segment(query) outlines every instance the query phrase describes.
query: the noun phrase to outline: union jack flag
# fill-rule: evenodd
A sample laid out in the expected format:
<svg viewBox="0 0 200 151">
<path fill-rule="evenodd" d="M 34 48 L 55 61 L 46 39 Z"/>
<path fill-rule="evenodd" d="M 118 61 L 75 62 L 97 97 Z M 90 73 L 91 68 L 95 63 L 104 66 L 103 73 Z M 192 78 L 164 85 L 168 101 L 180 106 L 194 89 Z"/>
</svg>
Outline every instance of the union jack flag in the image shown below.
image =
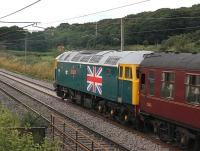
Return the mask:
<svg viewBox="0 0 200 151">
<path fill-rule="evenodd" d="M 87 66 L 87 91 L 88 91 L 102 95 L 102 67 L 98 67 L 94 66 L 93 67 Z"/>
</svg>

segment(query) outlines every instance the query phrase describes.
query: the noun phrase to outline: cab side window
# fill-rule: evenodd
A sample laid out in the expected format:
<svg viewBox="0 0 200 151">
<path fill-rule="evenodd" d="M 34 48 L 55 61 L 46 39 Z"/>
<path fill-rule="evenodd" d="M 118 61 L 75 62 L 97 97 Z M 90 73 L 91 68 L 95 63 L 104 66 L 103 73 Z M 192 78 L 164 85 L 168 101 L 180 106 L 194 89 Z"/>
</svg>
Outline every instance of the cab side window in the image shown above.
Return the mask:
<svg viewBox="0 0 200 151">
<path fill-rule="evenodd" d="M 125 67 L 125 78 L 128 79 L 132 79 L 132 70 L 131 69 L 133 68 L 129 67 Z"/>
<path fill-rule="evenodd" d="M 123 76 L 123 67 L 121 65 L 119 68 L 119 77 L 122 78 Z"/>
<path fill-rule="evenodd" d="M 136 78 L 139 79 L 140 77 L 140 70 L 137 66 L 136 68 Z"/>
<path fill-rule="evenodd" d="M 198 104 L 200 104 L 200 75 L 195 75 L 189 74 L 186 76 L 185 85 L 186 85 L 185 90 L 186 88 L 185 92 L 186 100 L 191 103 Z"/>
</svg>

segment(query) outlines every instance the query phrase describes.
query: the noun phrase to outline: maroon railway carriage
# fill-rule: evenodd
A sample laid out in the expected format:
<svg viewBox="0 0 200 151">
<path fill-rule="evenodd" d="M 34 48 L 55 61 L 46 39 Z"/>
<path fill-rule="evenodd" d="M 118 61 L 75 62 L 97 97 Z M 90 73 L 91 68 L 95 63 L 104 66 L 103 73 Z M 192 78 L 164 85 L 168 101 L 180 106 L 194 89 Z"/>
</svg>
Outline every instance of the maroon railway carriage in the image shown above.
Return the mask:
<svg viewBox="0 0 200 151">
<path fill-rule="evenodd" d="M 199 146 L 200 142 L 199 135 L 200 137 L 200 54 L 182 53 L 153 53 L 155 54 L 148 55 L 141 64 L 140 85 L 140 112 L 143 120 L 145 121 L 146 125 L 150 125 L 153 129 L 155 133 L 159 134 L 160 138 L 167 141 L 175 141 L 179 142 L 183 146 L 188 146 L 188 144 L 192 144 L 195 148 L 200 150 Z"/>
</svg>

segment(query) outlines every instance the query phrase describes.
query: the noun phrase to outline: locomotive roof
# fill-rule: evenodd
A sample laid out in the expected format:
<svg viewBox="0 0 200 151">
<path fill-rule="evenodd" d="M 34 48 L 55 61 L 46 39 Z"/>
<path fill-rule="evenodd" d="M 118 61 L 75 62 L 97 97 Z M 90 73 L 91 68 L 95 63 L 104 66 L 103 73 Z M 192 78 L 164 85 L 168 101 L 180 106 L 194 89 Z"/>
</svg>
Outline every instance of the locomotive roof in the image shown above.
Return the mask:
<svg viewBox="0 0 200 151">
<path fill-rule="evenodd" d="M 196 70 L 200 70 L 200 53 L 195 54 L 191 53 L 166 53 L 162 52 L 164 53 L 154 53 L 147 55 L 146 56 L 144 60 L 142 61 L 141 66 L 144 67 L 165 68 L 172 68 L 179 69 Z"/>
<path fill-rule="evenodd" d="M 82 51 L 68 51 L 63 53 L 56 58 L 57 61 L 60 62 L 70 62 L 75 63 L 90 64 L 94 64 L 108 66 L 116 66 L 121 63 L 126 64 L 140 64 L 146 54 L 150 54 L 152 52 L 150 51 L 124 51 L 120 52 L 120 51 L 109 50 L 105 51 L 89 50 L 84 50 Z"/>
</svg>

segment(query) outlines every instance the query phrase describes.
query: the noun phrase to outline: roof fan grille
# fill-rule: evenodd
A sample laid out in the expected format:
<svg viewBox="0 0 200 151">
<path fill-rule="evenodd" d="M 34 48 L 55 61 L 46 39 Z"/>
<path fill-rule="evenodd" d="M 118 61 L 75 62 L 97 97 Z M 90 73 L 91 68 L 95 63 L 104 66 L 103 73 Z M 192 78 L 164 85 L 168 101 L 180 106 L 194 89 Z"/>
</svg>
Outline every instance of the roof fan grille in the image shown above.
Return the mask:
<svg viewBox="0 0 200 151">
<path fill-rule="evenodd" d="M 107 58 L 104 64 L 115 65 L 116 65 L 120 58 L 120 57 L 115 56 L 111 56 Z"/>
</svg>

